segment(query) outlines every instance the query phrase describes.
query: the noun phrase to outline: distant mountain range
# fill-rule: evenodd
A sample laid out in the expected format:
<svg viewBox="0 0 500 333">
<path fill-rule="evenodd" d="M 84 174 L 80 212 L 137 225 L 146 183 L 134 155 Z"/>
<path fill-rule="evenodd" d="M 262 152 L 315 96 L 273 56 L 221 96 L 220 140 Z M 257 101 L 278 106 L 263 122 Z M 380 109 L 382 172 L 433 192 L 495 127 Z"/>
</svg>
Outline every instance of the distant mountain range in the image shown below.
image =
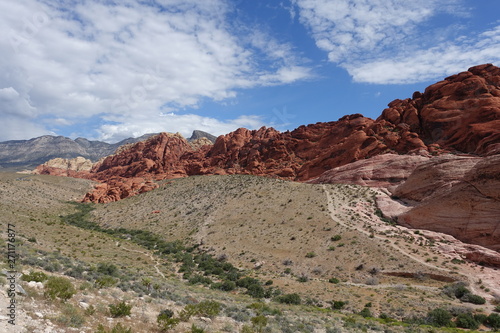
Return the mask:
<svg viewBox="0 0 500 333">
<path fill-rule="evenodd" d="M 83 138 L 78 138 L 74 140 L 63 136 L 55 136 L 47 135 L 27 140 L 15 140 L 0 142 L 0 168 L 13 168 L 17 169 L 26 168 L 33 168 L 53 158 L 74 158 L 80 156 L 95 162 L 101 158 L 112 154 L 121 146 L 146 140 L 157 133 L 151 133 L 135 138 L 128 138 L 113 144 L 100 141 L 93 141 Z M 215 143 L 216 137 L 203 131 L 195 130 L 187 141 L 192 141 L 203 137 Z"/>
</svg>

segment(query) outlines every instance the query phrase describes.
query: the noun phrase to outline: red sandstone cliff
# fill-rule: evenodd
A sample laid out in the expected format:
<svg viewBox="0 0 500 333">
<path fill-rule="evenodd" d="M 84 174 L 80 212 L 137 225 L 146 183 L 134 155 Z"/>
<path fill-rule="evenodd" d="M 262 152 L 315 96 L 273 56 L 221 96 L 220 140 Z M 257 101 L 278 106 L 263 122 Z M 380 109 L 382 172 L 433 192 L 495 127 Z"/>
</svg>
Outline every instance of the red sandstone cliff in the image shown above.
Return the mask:
<svg viewBox="0 0 500 333">
<path fill-rule="evenodd" d="M 181 136 L 163 133 L 147 140 L 130 146 L 117 154 L 108 157 L 96 165 L 91 171 L 91 178 L 107 184 L 86 197 L 86 201 L 103 202 L 118 200 L 155 187 L 150 181 L 154 180 L 204 174 L 249 174 L 269 176 L 292 180 L 304 181 L 321 176 L 325 171 L 332 170 L 329 174 L 333 178 L 333 169 L 375 156 L 388 153 L 421 155 L 426 156 L 451 151 L 481 155 L 496 154 L 500 149 L 500 68 L 490 65 L 480 65 L 428 87 L 423 94 L 416 92 L 411 99 L 393 101 L 376 121 L 358 114 L 346 116 L 334 122 L 312 124 L 300 127 L 290 132 L 281 133 L 271 128 L 262 128 L 258 130 L 239 129 L 226 135 L 218 137 L 213 146 L 207 145 L 195 148 Z"/>
</svg>

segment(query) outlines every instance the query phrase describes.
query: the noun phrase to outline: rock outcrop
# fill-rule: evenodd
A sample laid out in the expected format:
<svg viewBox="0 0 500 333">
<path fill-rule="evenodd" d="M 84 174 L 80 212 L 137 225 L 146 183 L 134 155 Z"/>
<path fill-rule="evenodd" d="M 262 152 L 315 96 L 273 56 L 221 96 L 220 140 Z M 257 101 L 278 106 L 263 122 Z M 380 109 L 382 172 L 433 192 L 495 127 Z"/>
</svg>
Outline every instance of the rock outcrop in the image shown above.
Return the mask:
<svg viewBox="0 0 500 333">
<path fill-rule="evenodd" d="M 398 223 L 416 228 L 425 229 L 445 233 L 465 242 L 477 244 L 500 252 L 500 154 L 482 158 L 474 157 L 448 156 L 436 157 L 416 168 L 405 183 L 394 189 L 393 194 L 397 196 L 402 200 L 412 203 L 415 207 L 398 217 Z"/>
<path fill-rule="evenodd" d="M 94 164 L 91 160 L 86 159 L 82 157 L 75 157 L 77 158 L 69 159 L 57 158 L 49 160 L 43 164 L 36 167 L 31 173 L 36 174 L 40 174 L 72 177 L 85 178 L 91 179 L 90 171 Z"/>
<path fill-rule="evenodd" d="M 500 68 L 489 64 L 472 67 L 467 71 L 447 78 L 428 87 L 424 93 L 416 92 L 411 99 L 395 100 L 389 104 L 389 108 L 385 109 L 378 120 L 384 120 L 396 125 L 408 127 L 410 131 L 417 133 L 422 140 L 428 145 L 436 144 L 442 147 L 452 148 L 458 151 L 483 155 L 492 154 L 499 151 L 500 133 Z"/>
<path fill-rule="evenodd" d="M 388 188 L 396 186 L 407 180 L 411 173 L 422 163 L 429 160 L 430 156 L 412 155 L 399 155 L 390 153 L 388 154 L 378 155 L 368 159 L 361 160 L 326 171 L 319 177 L 311 180 L 308 182 L 317 184 L 332 183 L 338 183 L 353 184 L 372 187 L 381 187 Z"/>
</svg>

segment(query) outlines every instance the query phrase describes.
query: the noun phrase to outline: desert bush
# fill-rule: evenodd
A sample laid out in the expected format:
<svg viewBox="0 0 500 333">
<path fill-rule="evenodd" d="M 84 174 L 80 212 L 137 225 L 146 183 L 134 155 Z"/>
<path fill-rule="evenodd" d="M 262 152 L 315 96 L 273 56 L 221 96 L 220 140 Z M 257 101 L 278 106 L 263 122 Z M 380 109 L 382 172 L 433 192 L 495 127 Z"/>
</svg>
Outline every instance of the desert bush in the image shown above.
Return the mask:
<svg viewBox="0 0 500 333">
<path fill-rule="evenodd" d="M 85 319 L 81 314 L 79 309 L 70 304 L 65 304 L 62 309 L 61 314 L 60 316 L 56 318 L 56 321 L 60 323 L 69 327 L 79 328 L 80 327 L 85 323 Z"/>
<path fill-rule="evenodd" d="M 45 285 L 45 295 L 52 299 L 58 298 L 62 300 L 67 300 L 71 298 L 76 292 L 76 291 L 69 279 L 62 277 L 57 277 L 51 276 L 53 277 L 49 277 Z"/>
<path fill-rule="evenodd" d="M 469 293 L 467 293 L 462 297 L 460 299 L 461 301 L 474 304 L 481 305 L 486 303 L 486 300 L 482 297 L 481 296 Z"/>
<path fill-rule="evenodd" d="M 372 314 L 369 308 L 368 307 L 364 307 L 358 314 L 363 317 L 367 318 L 368 317 L 372 317 Z"/>
<path fill-rule="evenodd" d="M 247 308 L 255 310 L 257 314 L 262 315 L 270 315 L 274 316 L 282 314 L 280 313 L 282 312 L 278 309 L 272 308 L 268 305 L 266 303 L 260 302 L 256 302 L 258 303 L 253 303 L 248 306 L 247 307 Z"/>
<path fill-rule="evenodd" d="M 126 327 L 121 324 L 122 323 L 118 323 L 110 330 L 108 330 L 101 324 L 98 325 L 96 333 L 133 333 L 132 329 L 130 327 Z"/>
<path fill-rule="evenodd" d="M 340 282 L 339 279 L 335 278 L 331 278 L 327 281 L 329 281 L 329 283 L 338 284 Z"/>
<path fill-rule="evenodd" d="M 158 327 L 161 332 L 166 332 L 172 329 L 179 324 L 180 320 L 181 319 L 175 318 L 174 317 L 174 313 L 171 309 L 166 309 L 161 311 L 157 317 L 157 321 Z"/>
<path fill-rule="evenodd" d="M 291 293 L 293 294 L 286 294 L 276 297 L 276 301 L 280 303 L 287 304 L 292 304 L 297 305 L 301 304 L 301 300 L 300 296 L 296 293 Z"/>
<path fill-rule="evenodd" d="M 221 309 L 221 304 L 215 301 L 204 301 L 197 304 L 192 304 L 186 305 L 179 315 L 181 321 L 187 321 L 193 316 L 199 316 L 212 318 L 216 316 L 220 313 Z"/>
<path fill-rule="evenodd" d="M 259 280 L 250 277 L 246 277 L 242 278 L 235 282 L 238 287 L 247 288 L 251 285 L 258 284 L 260 284 Z"/>
<path fill-rule="evenodd" d="M 475 313 L 474 318 L 478 323 L 482 324 L 486 323 L 488 316 L 484 314 L 476 314 Z"/>
<path fill-rule="evenodd" d="M 261 315 L 257 315 L 259 316 L 253 317 L 251 320 L 253 328 L 254 326 L 255 331 L 259 333 L 263 332 L 264 327 L 267 326 L 268 322 L 268 320 L 265 316 Z"/>
<path fill-rule="evenodd" d="M 332 309 L 336 310 L 340 310 L 340 309 L 344 308 L 344 306 L 348 303 L 344 301 L 333 301 L 332 304 Z"/>
<path fill-rule="evenodd" d="M 335 235 L 331 237 L 331 241 L 338 241 L 342 239 L 342 236 L 337 234 L 338 235 Z"/>
<path fill-rule="evenodd" d="M 109 305 L 109 309 L 111 316 L 115 318 L 128 316 L 132 313 L 131 312 L 132 305 L 128 305 L 123 301 L 116 304 L 111 304 Z"/>
<path fill-rule="evenodd" d="M 297 281 L 300 282 L 304 283 L 309 281 L 309 276 L 307 274 L 303 273 L 298 277 Z"/>
<path fill-rule="evenodd" d="M 479 328 L 479 322 L 475 320 L 475 318 L 470 313 L 468 314 L 462 314 L 458 315 L 455 322 L 457 327 L 469 329 L 475 329 Z"/>
<path fill-rule="evenodd" d="M 500 330 L 500 315 L 499 315 L 495 313 L 491 313 L 488 317 L 486 321 L 486 322 L 492 329 L 496 330 Z"/>
<path fill-rule="evenodd" d="M 316 257 L 316 256 L 315 252 L 309 252 L 304 256 L 307 258 L 311 258 Z"/>
<path fill-rule="evenodd" d="M 114 286 L 117 282 L 117 280 L 110 276 L 101 276 L 95 280 L 95 286 L 98 288 L 104 288 Z"/>
<path fill-rule="evenodd" d="M 209 285 L 213 282 L 212 281 L 210 278 L 197 274 L 193 274 L 195 275 L 190 276 L 188 280 L 188 283 L 191 284 L 198 284 Z"/>
<path fill-rule="evenodd" d="M 24 281 L 28 281 L 43 282 L 47 280 L 48 278 L 48 277 L 45 273 L 41 272 L 30 271 L 30 273 L 28 274 L 23 274 L 21 278 Z"/>
<path fill-rule="evenodd" d="M 426 318 L 427 323 L 434 326 L 439 327 L 448 326 L 452 326 L 451 320 L 452 316 L 450 312 L 444 309 L 440 308 L 436 308 L 428 312 L 428 314 Z"/>
<path fill-rule="evenodd" d="M 212 284 L 211 288 L 216 289 L 218 289 L 224 291 L 231 291 L 237 288 L 235 282 L 231 281 L 222 281 L 224 282 L 216 283 Z"/>
<path fill-rule="evenodd" d="M 105 275 L 113 276 L 117 276 L 118 274 L 118 268 L 114 264 L 108 263 L 99 263 L 97 266 L 97 272 L 98 272 Z"/>
<path fill-rule="evenodd" d="M 445 286 L 443 289 L 443 291 L 447 296 L 451 297 L 455 297 L 460 299 L 462 297 L 466 294 L 471 292 L 464 286 L 466 285 L 462 282 L 458 282 L 453 284 Z"/>
</svg>

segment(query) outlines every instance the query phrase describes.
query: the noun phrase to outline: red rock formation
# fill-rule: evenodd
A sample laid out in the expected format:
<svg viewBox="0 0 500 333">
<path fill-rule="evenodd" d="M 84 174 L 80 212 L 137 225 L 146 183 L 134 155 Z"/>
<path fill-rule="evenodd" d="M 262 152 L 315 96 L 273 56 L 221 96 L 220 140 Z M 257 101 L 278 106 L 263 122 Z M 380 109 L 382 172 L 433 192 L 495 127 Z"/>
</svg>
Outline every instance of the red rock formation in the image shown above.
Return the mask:
<svg viewBox="0 0 500 333">
<path fill-rule="evenodd" d="M 412 99 L 393 101 L 376 121 L 358 114 L 342 117 L 339 121 L 301 126 L 293 131 L 281 133 L 271 128 L 255 130 L 240 129 L 218 138 L 213 146 L 205 145 L 196 150 L 182 136 L 163 133 L 147 140 L 130 146 L 98 163 L 91 171 L 92 178 L 107 184 L 98 188 L 93 194 L 87 195 L 86 200 L 97 202 L 116 200 L 138 193 L 137 188 L 147 181 L 204 174 L 249 174 L 262 175 L 292 180 L 304 181 L 321 176 L 326 171 L 375 156 L 388 153 L 429 155 L 452 150 L 483 155 L 491 154 L 500 149 L 500 69 L 491 65 L 481 65 L 432 85 L 423 94 L 415 93 Z M 374 177 L 384 177 L 380 174 Z"/>
<path fill-rule="evenodd" d="M 389 104 L 389 108 L 384 110 L 378 121 L 385 120 L 393 124 L 407 126 L 414 132 L 427 144 L 435 143 L 441 146 L 451 148 L 463 152 L 484 155 L 499 150 L 500 132 L 500 69 L 490 64 L 473 67 L 465 72 L 451 76 L 442 81 L 428 87 L 423 94 L 416 92 L 412 99 L 396 100 Z"/>
<path fill-rule="evenodd" d="M 307 182 L 319 184 L 334 183 L 354 184 L 358 185 L 374 187 L 389 187 L 398 185 L 405 181 L 415 169 L 424 162 L 429 160 L 429 157 L 417 155 L 408 155 L 385 154 L 378 155 L 368 159 L 361 160 L 326 171 L 320 177 L 313 179 Z"/>
<path fill-rule="evenodd" d="M 500 154 L 483 158 L 475 158 L 455 156 L 444 156 L 434 158 L 418 167 L 410 176 L 406 182 L 395 189 L 393 193 L 404 200 L 409 200 L 416 203 L 415 207 L 397 218 L 399 223 L 416 228 L 431 230 L 448 234 L 464 242 L 478 244 L 496 251 L 500 252 Z"/>
</svg>

